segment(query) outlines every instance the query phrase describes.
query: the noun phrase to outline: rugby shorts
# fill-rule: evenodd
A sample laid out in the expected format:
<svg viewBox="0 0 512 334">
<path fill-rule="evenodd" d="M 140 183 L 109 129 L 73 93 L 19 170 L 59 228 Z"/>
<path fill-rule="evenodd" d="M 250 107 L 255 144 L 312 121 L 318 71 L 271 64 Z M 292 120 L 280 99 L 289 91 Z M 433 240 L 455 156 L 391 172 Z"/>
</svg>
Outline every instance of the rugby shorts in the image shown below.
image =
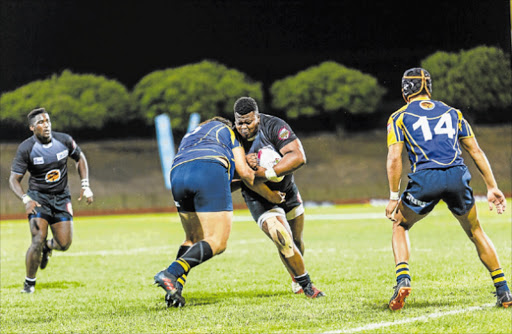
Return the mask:
<svg viewBox="0 0 512 334">
<path fill-rule="evenodd" d="M 33 218 L 43 218 L 50 224 L 52 224 L 64 221 L 73 221 L 73 213 L 70 192 L 66 190 L 60 193 L 53 194 L 45 193 L 33 190 L 28 190 L 27 195 L 41 205 L 40 207 L 35 207 L 36 214 L 29 214 L 29 220 Z"/>
<path fill-rule="evenodd" d="M 445 169 L 426 169 L 413 173 L 409 174 L 409 180 L 407 188 L 402 195 L 401 199 L 404 204 L 420 216 L 431 212 L 438 202 L 442 200 L 446 203 L 450 211 L 454 214 L 460 216 L 466 214 L 473 206 L 475 202 L 472 189 L 469 184 L 471 179 L 471 174 L 466 166 L 456 166 Z"/>
<path fill-rule="evenodd" d="M 292 220 L 304 213 L 304 209 L 298 188 L 294 182 L 286 194 L 284 203 L 276 204 L 269 202 L 258 195 L 255 198 L 246 192 L 241 192 L 244 198 L 253 218 L 258 224 L 260 228 L 265 220 L 273 216 L 279 216 L 286 217 L 287 220 Z"/>
<path fill-rule="evenodd" d="M 198 159 L 183 163 L 173 168 L 170 175 L 171 183 L 171 190 L 177 208 L 179 212 L 210 212 L 233 211 L 233 207 L 230 186 L 230 176 L 229 171 L 220 161 L 203 159 Z"/>
</svg>

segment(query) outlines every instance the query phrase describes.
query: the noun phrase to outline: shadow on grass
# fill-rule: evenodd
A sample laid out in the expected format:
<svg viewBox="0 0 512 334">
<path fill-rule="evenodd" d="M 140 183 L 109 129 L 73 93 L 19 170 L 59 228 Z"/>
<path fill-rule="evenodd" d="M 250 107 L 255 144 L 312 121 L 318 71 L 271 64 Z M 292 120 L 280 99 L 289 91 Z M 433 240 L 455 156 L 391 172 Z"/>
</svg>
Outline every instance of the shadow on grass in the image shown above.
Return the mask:
<svg viewBox="0 0 512 334">
<path fill-rule="evenodd" d="M 85 283 L 76 281 L 52 281 L 54 282 L 50 282 L 38 283 L 37 286 L 38 289 L 65 289 L 74 288 L 85 287 L 86 285 Z"/>
<path fill-rule="evenodd" d="M 267 298 L 278 297 L 292 294 L 287 291 L 263 292 L 255 293 L 252 291 L 238 291 L 236 292 L 230 292 L 208 293 L 203 292 L 193 293 L 187 294 L 186 291 L 183 295 L 186 301 L 185 308 L 193 307 L 198 306 L 205 306 L 212 305 L 223 302 L 229 300 L 238 299 L 242 299 Z M 154 310 L 163 310 L 167 309 L 164 302 L 155 305 Z M 168 309 L 175 309 L 177 308 L 171 307 Z"/>
<path fill-rule="evenodd" d="M 453 302 L 448 300 L 444 302 L 442 301 L 431 301 L 425 300 L 419 301 L 411 300 L 407 300 L 403 309 L 404 310 L 408 310 L 406 309 L 412 310 L 416 309 L 435 308 L 444 307 L 453 305 Z M 377 311 L 396 312 L 401 312 L 399 311 L 391 311 L 388 306 L 387 302 L 383 303 L 378 303 L 380 304 L 372 303 L 366 303 L 365 308 L 372 309 Z"/>
</svg>

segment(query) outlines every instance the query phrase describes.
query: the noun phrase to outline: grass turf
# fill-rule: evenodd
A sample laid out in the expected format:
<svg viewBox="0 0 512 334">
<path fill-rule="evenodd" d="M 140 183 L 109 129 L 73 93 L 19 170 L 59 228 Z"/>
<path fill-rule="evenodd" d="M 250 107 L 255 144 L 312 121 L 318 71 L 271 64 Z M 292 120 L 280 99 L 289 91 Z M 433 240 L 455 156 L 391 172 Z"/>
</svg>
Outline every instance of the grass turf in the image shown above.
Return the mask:
<svg viewBox="0 0 512 334">
<path fill-rule="evenodd" d="M 164 290 L 153 285 L 153 275 L 173 261 L 183 237 L 181 225 L 176 214 L 87 217 L 76 218 L 73 245 L 66 253 L 54 252 L 47 269 L 38 272 L 36 291 L 33 295 L 20 294 L 25 273 L 24 258 L 29 242 L 28 225 L 23 221 L 1 221 L 1 333 L 51 332 L 56 333 L 152 333 L 171 332 L 194 333 L 312 333 L 332 332 L 503 333 L 512 333 L 511 309 L 494 308 L 493 286 L 488 272 L 479 260 L 473 245 L 442 202 L 432 214 L 414 227 L 410 233 L 412 253 L 410 262 L 413 290 L 403 310 L 393 313 L 386 308 L 394 283 L 394 265 L 390 242 L 392 224 L 383 217 L 384 207 L 361 205 L 312 208 L 306 209 L 306 266 L 315 284 L 327 294 L 326 298 L 314 300 L 290 293 L 290 279 L 278 257 L 276 249 L 251 220 L 248 211 L 237 211 L 227 251 L 191 271 L 184 292 L 187 304 L 183 309 L 166 309 L 164 302 Z M 478 203 L 480 216 L 484 228 L 496 247 L 507 278 L 512 277 L 510 211 L 500 216 L 488 210 L 485 203 Z"/>
</svg>

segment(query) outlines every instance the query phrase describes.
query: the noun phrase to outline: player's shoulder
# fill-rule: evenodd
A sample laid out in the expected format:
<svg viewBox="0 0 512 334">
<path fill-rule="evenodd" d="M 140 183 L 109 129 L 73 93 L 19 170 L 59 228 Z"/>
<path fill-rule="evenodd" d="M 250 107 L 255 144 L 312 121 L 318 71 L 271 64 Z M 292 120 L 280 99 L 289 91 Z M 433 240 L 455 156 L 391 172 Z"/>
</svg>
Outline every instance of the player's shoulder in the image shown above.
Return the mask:
<svg viewBox="0 0 512 334">
<path fill-rule="evenodd" d="M 36 142 L 36 141 L 33 135 L 19 144 L 18 148 L 18 152 L 25 151 L 30 151 L 35 144 Z"/>
<path fill-rule="evenodd" d="M 68 134 L 65 133 L 52 131 L 52 137 L 55 139 L 64 142 L 73 140 L 72 139 L 72 137 Z"/>
<path fill-rule="evenodd" d="M 390 119 L 395 119 L 397 118 L 406 111 L 409 105 L 404 105 L 390 115 Z"/>
</svg>

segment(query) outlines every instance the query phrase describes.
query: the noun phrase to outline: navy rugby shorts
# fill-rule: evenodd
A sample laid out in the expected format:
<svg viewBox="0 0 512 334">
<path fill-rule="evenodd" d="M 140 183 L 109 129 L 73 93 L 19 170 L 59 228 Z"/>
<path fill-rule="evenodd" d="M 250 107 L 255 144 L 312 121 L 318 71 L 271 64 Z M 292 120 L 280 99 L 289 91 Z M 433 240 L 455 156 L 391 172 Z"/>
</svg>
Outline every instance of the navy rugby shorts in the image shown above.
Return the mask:
<svg viewBox="0 0 512 334">
<path fill-rule="evenodd" d="M 260 217 L 265 213 L 271 210 L 276 210 L 274 209 L 282 210 L 286 214 L 290 213 L 294 209 L 302 205 L 302 200 L 298 188 L 294 182 L 287 192 L 286 191 L 285 202 L 278 204 L 276 204 L 269 202 L 257 194 L 255 198 L 246 192 L 241 192 L 244 198 L 254 220 L 260 224 L 261 224 Z M 287 217 L 287 219 L 293 219 L 296 217 Z M 302 213 L 302 209 L 301 211 L 297 213 Z"/>
<path fill-rule="evenodd" d="M 172 169 L 170 177 L 172 194 L 176 205 L 179 212 L 210 212 L 233 211 L 232 199 L 230 188 L 230 179 L 229 170 L 218 160 L 196 159 L 179 165 Z"/>
<path fill-rule="evenodd" d="M 401 199 L 404 204 L 418 214 L 423 215 L 431 212 L 438 202 L 442 200 L 446 203 L 450 211 L 454 214 L 460 216 L 466 214 L 473 206 L 475 202 L 472 189 L 469 184 L 471 179 L 471 175 L 466 166 L 456 166 L 446 169 L 426 169 L 413 173 L 409 174 L 409 180 L 407 188 L 402 195 Z"/>
<path fill-rule="evenodd" d="M 28 190 L 27 195 L 34 200 L 38 202 L 41 206 L 35 208 L 37 214 L 31 214 L 27 217 L 30 219 L 35 218 L 43 218 L 50 224 L 52 224 L 64 221 L 73 221 L 73 213 L 70 194 L 68 190 L 66 190 L 60 193 L 52 194 L 44 193 L 33 190 Z"/>
</svg>

